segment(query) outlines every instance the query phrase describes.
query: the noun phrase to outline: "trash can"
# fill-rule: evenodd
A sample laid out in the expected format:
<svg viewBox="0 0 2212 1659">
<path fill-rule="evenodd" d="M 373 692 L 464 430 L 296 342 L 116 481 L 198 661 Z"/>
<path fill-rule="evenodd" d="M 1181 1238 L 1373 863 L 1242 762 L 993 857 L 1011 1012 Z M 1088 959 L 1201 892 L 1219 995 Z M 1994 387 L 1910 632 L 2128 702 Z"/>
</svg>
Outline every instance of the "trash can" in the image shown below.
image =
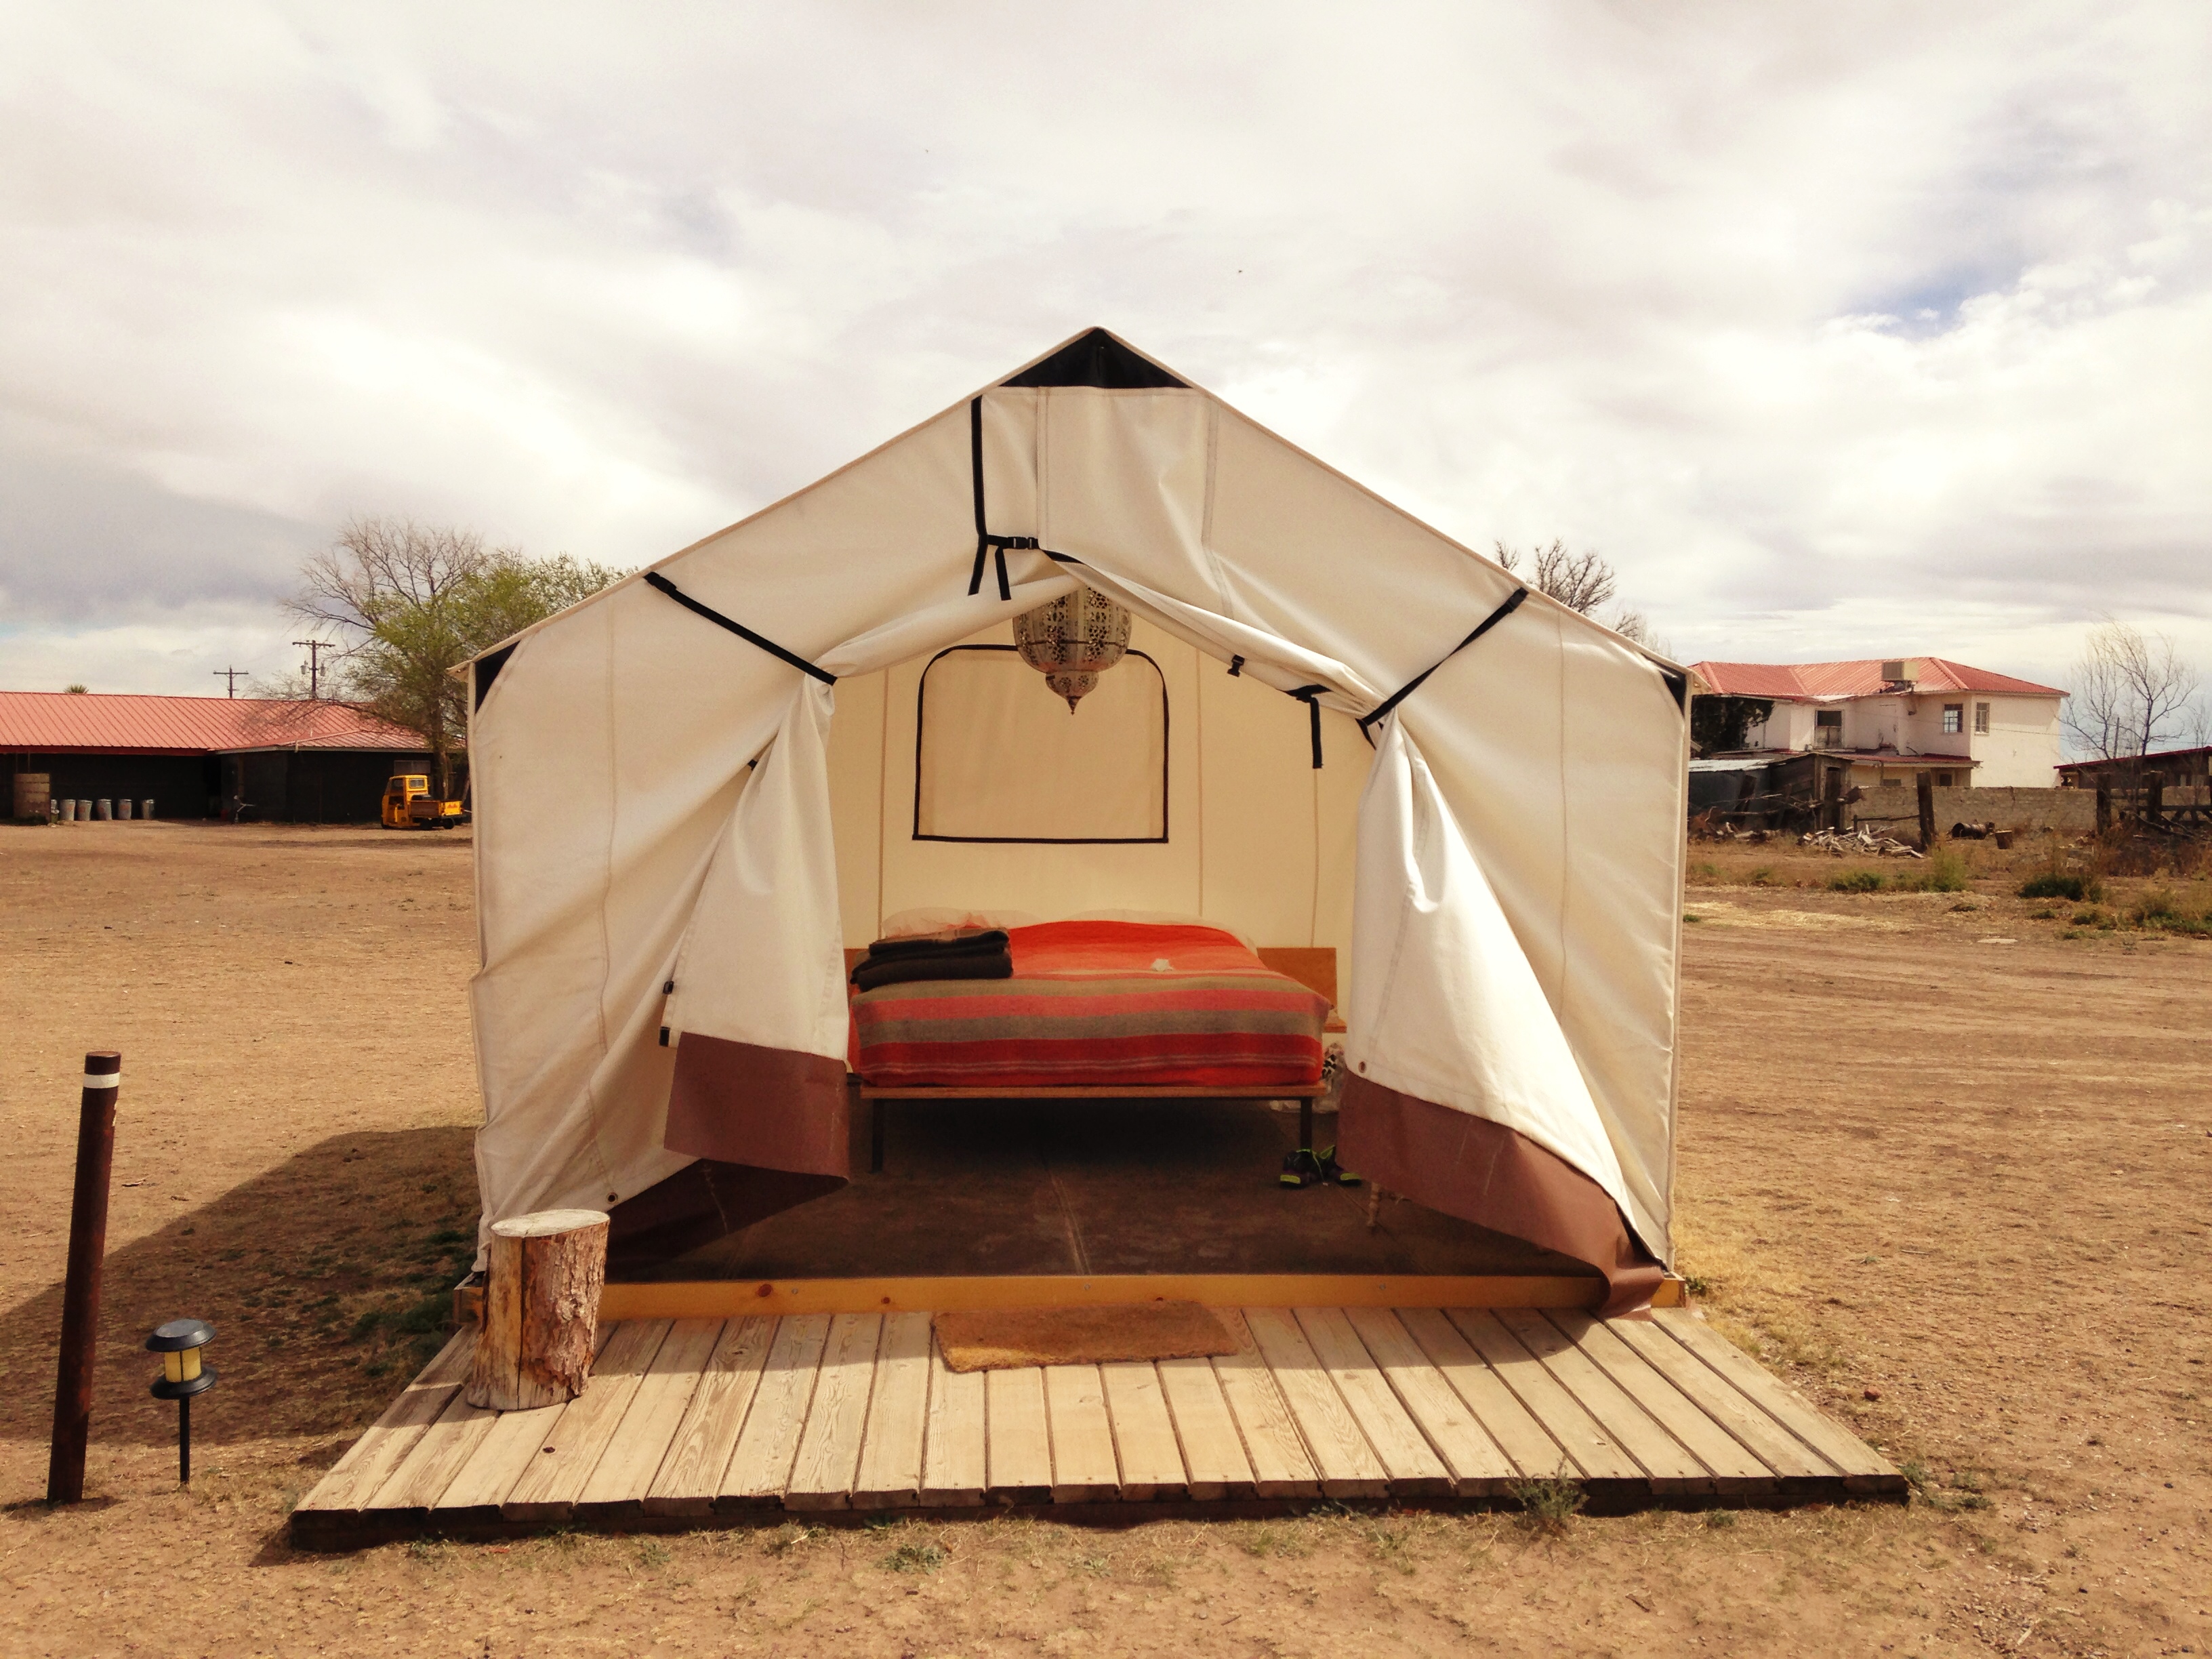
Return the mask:
<svg viewBox="0 0 2212 1659">
<path fill-rule="evenodd" d="M 58 803 L 60 809 L 60 821 L 64 823 L 72 823 L 76 820 L 77 803 L 74 798 L 65 798 Z"/>
<path fill-rule="evenodd" d="M 97 821 L 112 821 L 114 816 L 112 798 L 100 798 L 94 804 L 94 817 Z"/>
<path fill-rule="evenodd" d="M 133 802 L 131 798 L 124 797 L 118 799 L 116 803 L 116 817 L 120 821 L 130 821 L 132 817 Z"/>
<path fill-rule="evenodd" d="M 140 803 L 140 816 L 143 820 L 153 820 L 155 817 L 155 799 L 152 798 L 145 798 Z"/>
</svg>

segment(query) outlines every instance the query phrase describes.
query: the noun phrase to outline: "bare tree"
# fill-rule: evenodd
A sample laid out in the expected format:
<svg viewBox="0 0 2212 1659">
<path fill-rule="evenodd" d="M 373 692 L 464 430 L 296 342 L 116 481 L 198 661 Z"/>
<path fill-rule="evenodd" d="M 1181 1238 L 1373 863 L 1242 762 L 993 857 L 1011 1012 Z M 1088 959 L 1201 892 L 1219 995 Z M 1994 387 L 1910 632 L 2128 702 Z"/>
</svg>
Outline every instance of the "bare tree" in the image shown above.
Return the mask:
<svg viewBox="0 0 2212 1659">
<path fill-rule="evenodd" d="M 387 518 L 356 518 L 344 525 L 332 546 L 311 556 L 302 567 L 302 586 L 286 608 L 312 628 L 337 635 L 341 647 L 334 677 L 343 696 L 391 722 L 418 733 L 438 762 L 441 793 L 451 788 L 451 757 L 466 727 L 465 686 L 451 671 L 499 641 L 608 585 L 623 573 L 564 556 L 532 562 L 513 549 L 487 549 L 476 532 Z M 280 689 L 296 691 L 296 678 Z"/>
<path fill-rule="evenodd" d="M 2071 672 L 2072 684 L 2062 715 L 2066 730 L 2083 750 L 2100 758 L 2142 757 L 2154 745 L 2180 735 L 2197 686 L 2198 676 L 2165 634 L 2146 635 L 2133 625 L 2108 617 L 2090 629 L 2082 655 Z"/>
<path fill-rule="evenodd" d="M 1617 575 L 1608 562 L 1596 551 L 1572 552 L 1557 538 L 1552 544 L 1534 553 L 1533 584 L 1545 594 L 1577 611 L 1591 615 L 1617 592 Z M 1518 573 L 1523 555 L 1498 543 L 1495 544 L 1498 561 L 1509 572 Z"/>
<path fill-rule="evenodd" d="M 1618 588 L 1618 574 L 1605 558 L 1593 550 L 1574 554 L 1557 538 L 1548 548 L 1537 549 L 1533 555 L 1533 586 L 1549 597 L 1581 613 L 1595 616 L 1599 608 L 1615 597 Z M 1630 641 L 1662 657 L 1674 657 L 1670 644 L 1659 635 L 1646 613 L 1623 604 L 1604 624 Z M 1525 555 L 1498 542 L 1495 545 L 1498 560 L 1508 572 L 1519 574 Z"/>
</svg>

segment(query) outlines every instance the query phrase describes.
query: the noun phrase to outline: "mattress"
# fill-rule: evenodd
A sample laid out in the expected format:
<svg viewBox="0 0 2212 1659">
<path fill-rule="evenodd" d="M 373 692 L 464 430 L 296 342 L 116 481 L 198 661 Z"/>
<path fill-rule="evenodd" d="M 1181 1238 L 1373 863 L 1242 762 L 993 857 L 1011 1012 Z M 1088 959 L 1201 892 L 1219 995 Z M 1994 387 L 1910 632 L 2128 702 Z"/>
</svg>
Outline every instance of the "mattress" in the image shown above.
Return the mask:
<svg viewBox="0 0 2212 1659">
<path fill-rule="evenodd" d="M 878 1086 L 1015 1087 L 1175 1085 L 1263 1088 L 1315 1084 L 1321 1074 L 1328 1000 L 1297 981 L 1268 969 L 1232 934 L 1204 926 L 1091 921 L 1049 923 L 1010 930 L 1012 978 L 995 981 L 922 981 L 878 987 L 853 998 L 850 1064 L 866 1082 Z"/>
</svg>

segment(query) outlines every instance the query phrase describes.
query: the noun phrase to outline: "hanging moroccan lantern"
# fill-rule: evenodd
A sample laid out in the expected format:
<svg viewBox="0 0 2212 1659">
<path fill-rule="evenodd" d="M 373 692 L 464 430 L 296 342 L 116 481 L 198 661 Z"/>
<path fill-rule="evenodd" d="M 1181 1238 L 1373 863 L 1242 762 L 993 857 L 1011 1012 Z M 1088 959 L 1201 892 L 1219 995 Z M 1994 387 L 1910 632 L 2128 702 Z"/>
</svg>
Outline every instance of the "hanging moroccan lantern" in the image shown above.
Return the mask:
<svg viewBox="0 0 2212 1659">
<path fill-rule="evenodd" d="M 1069 594 L 1013 619 L 1013 633 L 1018 653 L 1025 663 L 1044 674 L 1049 689 L 1066 700 L 1072 714 L 1079 699 L 1097 686 L 1098 677 L 1120 661 L 1127 651 L 1133 620 L 1131 611 L 1088 587 L 1079 586 Z"/>
</svg>

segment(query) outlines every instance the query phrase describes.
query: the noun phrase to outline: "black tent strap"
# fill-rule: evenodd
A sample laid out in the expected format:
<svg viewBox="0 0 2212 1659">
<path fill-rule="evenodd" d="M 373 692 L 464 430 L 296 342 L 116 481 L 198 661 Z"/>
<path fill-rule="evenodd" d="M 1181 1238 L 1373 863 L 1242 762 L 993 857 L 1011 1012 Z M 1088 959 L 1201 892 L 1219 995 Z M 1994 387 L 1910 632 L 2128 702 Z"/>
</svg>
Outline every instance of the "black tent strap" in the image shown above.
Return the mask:
<svg viewBox="0 0 2212 1659">
<path fill-rule="evenodd" d="M 1323 762 L 1321 707 L 1317 700 L 1319 695 L 1332 689 L 1325 685 L 1311 684 L 1287 691 L 1287 695 L 1305 703 L 1310 711 L 1312 769 L 1322 769 Z"/>
<path fill-rule="evenodd" d="M 1036 537 L 998 535 L 988 531 L 982 437 L 982 400 L 980 396 L 970 400 L 970 426 L 972 491 L 976 535 L 976 550 L 968 592 L 971 597 L 981 592 L 988 557 L 994 561 L 1000 599 L 1006 601 L 1012 597 L 1005 555 L 1009 550 L 1038 550 L 1057 563 L 1080 564 L 1080 559 L 1043 548 Z"/>
<path fill-rule="evenodd" d="M 675 584 L 655 571 L 646 574 L 646 582 L 687 608 L 824 684 L 835 685 L 837 677 L 683 592 Z"/>
<path fill-rule="evenodd" d="M 1526 587 L 1519 587 L 1436 664 L 1416 677 L 1368 714 L 1359 718 L 1358 724 L 1364 733 L 1387 716 L 1450 658 L 1476 641 L 1520 606 L 1528 595 Z"/>
</svg>

